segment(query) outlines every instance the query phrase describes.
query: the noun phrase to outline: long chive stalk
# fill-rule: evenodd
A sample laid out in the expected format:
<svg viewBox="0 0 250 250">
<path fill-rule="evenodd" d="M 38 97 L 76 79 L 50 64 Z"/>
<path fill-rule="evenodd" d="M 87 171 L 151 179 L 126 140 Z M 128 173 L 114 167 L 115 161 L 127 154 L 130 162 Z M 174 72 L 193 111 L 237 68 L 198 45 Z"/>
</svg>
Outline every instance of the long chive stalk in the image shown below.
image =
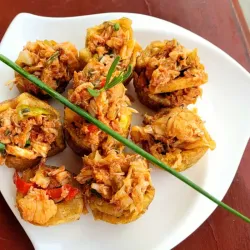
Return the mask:
<svg viewBox="0 0 250 250">
<path fill-rule="evenodd" d="M 40 88 L 48 93 L 49 95 L 63 104 L 79 115 L 95 125 L 103 131 L 110 135 L 118 141 L 122 143 L 129 148 L 146 159 L 170 173 L 174 176 L 206 197 L 221 207 L 242 219 L 250 224 L 250 219 L 236 210 L 227 205 L 216 198 L 196 184 L 190 180 L 180 173 L 171 168 L 135 144 L 131 141 L 123 137 L 119 134 L 101 122 L 79 107 L 73 104 L 59 93 L 55 91 L 37 78 L 34 75 L 30 74 L 6 57 L 0 53 L 0 60 L 24 77 Z"/>
</svg>

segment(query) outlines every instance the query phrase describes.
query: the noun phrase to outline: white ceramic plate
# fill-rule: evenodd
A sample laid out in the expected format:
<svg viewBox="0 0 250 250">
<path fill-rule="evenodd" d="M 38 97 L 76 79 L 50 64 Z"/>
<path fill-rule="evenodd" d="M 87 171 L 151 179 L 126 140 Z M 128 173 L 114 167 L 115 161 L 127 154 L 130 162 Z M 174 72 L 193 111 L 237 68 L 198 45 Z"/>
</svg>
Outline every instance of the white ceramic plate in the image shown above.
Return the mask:
<svg viewBox="0 0 250 250">
<path fill-rule="evenodd" d="M 206 122 L 206 126 L 217 143 L 216 150 L 207 154 L 197 165 L 182 173 L 221 200 L 232 182 L 250 134 L 250 78 L 249 73 L 230 57 L 222 51 L 204 39 L 180 27 L 168 22 L 148 16 L 124 13 L 107 13 L 95 15 L 69 18 L 53 18 L 41 17 L 28 14 L 20 14 L 14 19 L 4 37 L 1 44 L 0 52 L 15 61 L 19 52 L 27 41 L 33 41 L 37 39 L 51 39 L 61 42 L 71 40 L 80 50 L 84 45 L 84 41 L 87 28 L 107 20 L 119 18 L 125 16 L 133 20 L 133 27 L 136 39 L 144 47 L 154 40 L 175 38 L 186 47 L 191 48 L 197 47 L 202 61 L 205 65 L 209 76 L 209 83 L 203 86 L 204 91 L 203 98 L 197 104 L 199 113 Z M 9 206 L 27 233 L 36 249 L 57 250 L 79 249 L 126 250 L 171 249 L 193 232 L 212 213 L 216 206 L 211 202 L 181 182 L 162 170 L 154 168 L 152 176 L 156 191 L 155 198 L 149 208 L 148 212 L 135 222 L 127 225 L 113 225 L 98 221 L 94 221 L 91 215 L 83 216 L 78 222 L 46 228 L 34 226 L 22 220 L 15 206 L 15 188 L 12 181 L 13 170 L 0 167 L 0 189 Z M 70 169 L 77 171 L 81 168 L 81 162 L 68 147 L 63 153 L 50 159 L 49 162 L 57 164 L 65 164 Z M 0 63 L 1 86 L 0 101 L 14 97 L 18 94 L 16 88 L 11 91 L 4 84 L 13 77 L 13 70 Z M 142 114 L 147 111 L 137 100 L 134 105 Z M 141 123 L 141 115 L 134 115 L 133 123 Z M 63 106 L 52 101 L 51 103 L 61 110 Z M 128 93 L 133 94 L 133 88 L 130 84 Z"/>
</svg>

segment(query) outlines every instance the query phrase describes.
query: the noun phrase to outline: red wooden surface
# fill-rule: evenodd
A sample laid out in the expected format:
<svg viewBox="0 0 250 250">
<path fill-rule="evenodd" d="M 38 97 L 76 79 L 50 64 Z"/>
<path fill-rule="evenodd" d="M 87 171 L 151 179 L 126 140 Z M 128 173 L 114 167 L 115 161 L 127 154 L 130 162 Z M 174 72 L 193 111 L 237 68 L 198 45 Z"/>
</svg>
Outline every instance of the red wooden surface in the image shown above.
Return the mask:
<svg viewBox="0 0 250 250">
<path fill-rule="evenodd" d="M 250 41 L 250 34 L 239 8 L 237 0 L 114 0 L 110 1 L 98 0 L 85 1 L 83 0 L 25 0 L 21 1 L 17 0 L 0 0 L 0 39 L 1 39 L 7 27 L 16 14 L 23 12 L 28 12 L 40 15 L 51 16 L 71 16 L 82 15 L 105 12 L 132 12 L 146 14 L 161 18 L 172 22 L 182 26 L 196 33 L 210 41 L 225 51 L 239 62 L 245 68 L 250 72 L 250 53 L 249 49 Z M 246 250 L 250 250 L 250 226 L 228 213 L 217 207 L 216 210 L 201 227 L 178 246 L 174 249 L 179 250 L 189 249 L 206 250 L 221 249 L 229 250 L 233 249 Z M 242 159 L 238 172 L 224 200 L 228 204 L 250 217 L 250 144 L 249 144 Z M 25 233 L 9 209 L 1 195 L 0 196 L 0 250 L 33 249 L 32 245 Z"/>
</svg>

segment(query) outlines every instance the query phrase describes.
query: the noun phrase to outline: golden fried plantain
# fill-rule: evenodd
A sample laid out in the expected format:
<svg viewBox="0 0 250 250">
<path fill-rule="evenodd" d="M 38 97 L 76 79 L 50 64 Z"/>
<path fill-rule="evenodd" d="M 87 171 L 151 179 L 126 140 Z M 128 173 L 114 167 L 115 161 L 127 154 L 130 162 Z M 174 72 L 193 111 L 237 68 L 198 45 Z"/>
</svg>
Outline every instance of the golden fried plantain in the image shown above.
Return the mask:
<svg viewBox="0 0 250 250">
<path fill-rule="evenodd" d="M 142 104 L 154 110 L 158 111 L 162 108 L 168 107 L 171 108 L 180 106 L 184 105 L 185 106 L 191 104 L 195 104 L 198 97 L 202 95 L 202 89 L 199 87 L 195 87 L 177 90 L 177 91 L 160 94 L 151 94 L 148 89 L 148 83 L 144 72 L 142 72 L 138 75 L 135 71 L 134 74 L 134 85 L 138 98 Z"/>
<path fill-rule="evenodd" d="M 126 89 L 123 84 L 119 84 L 106 91 L 102 92 L 98 97 L 92 97 L 86 89 L 94 86 L 88 82 L 79 84 L 75 89 L 69 91 L 69 100 L 85 109 L 92 115 L 113 129 L 124 137 L 128 137 L 132 116 L 132 112 L 136 112 L 135 110 L 129 107 L 130 101 L 125 94 Z M 67 144 L 77 153 L 82 156 L 98 150 L 104 154 L 113 149 L 120 151 L 125 147 L 113 138 L 102 131 L 94 125 L 91 124 L 81 117 L 69 109 L 65 107 L 64 116 L 64 126 Z"/>
<path fill-rule="evenodd" d="M 138 53 L 141 49 L 140 45 L 136 42 L 133 36 L 132 23 L 131 19 L 125 18 L 115 20 L 107 21 L 101 24 L 88 29 L 87 30 L 86 42 L 85 44 L 86 48 L 82 49 L 80 52 L 80 59 L 85 66 L 91 59 L 101 60 L 104 55 L 109 55 L 120 56 L 122 63 L 125 69 L 130 63 L 134 67 L 136 62 L 136 58 Z"/>
<path fill-rule="evenodd" d="M 143 197 L 142 204 L 142 209 L 138 214 L 138 211 L 133 211 L 131 212 L 127 210 L 123 211 L 120 211 L 120 213 L 117 213 L 117 206 L 113 205 L 106 201 L 95 196 L 92 196 L 89 201 L 89 204 L 95 220 L 102 220 L 112 224 L 125 224 L 130 223 L 140 218 L 147 210 L 154 197 L 155 192 L 154 188 L 150 186 L 145 193 Z"/>
<path fill-rule="evenodd" d="M 24 48 L 20 53 L 16 61 L 17 64 L 30 73 L 33 74 L 40 79 L 46 84 L 53 89 L 60 93 L 64 92 L 65 89 L 71 79 L 73 75 L 74 71 L 79 69 L 80 65 L 79 63 L 78 52 L 75 46 L 69 42 L 59 43 L 54 42 L 56 41 L 47 41 L 49 40 L 39 41 L 34 42 L 28 42 Z M 40 89 L 28 80 L 22 76 L 15 72 L 15 83 L 20 92 L 28 92 L 42 99 L 47 99 L 51 97 L 44 91 Z"/>
<path fill-rule="evenodd" d="M 43 157 L 47 157 L 55 155 L 64 150 L 65 148 L 64 136 L 59 114 L 55 109 L 48 104 L 27 93 L 24 93 L 13 99 L 0 103 L 0 143 L 4 146 L 4 150 L 1 153 L 1 157 L 7 166 L 21 171 L 27 168 L 37 165 Z"/>
<path fill-rule="evenodd" d="M 176 107 L 172 109 L 163 109 L 153 116 L 145 115 L 144 122 L 144 126 L 134 126 L 131 130 L 131 137 L 134 142 L 141 145 L 147 151 L 171 167 L 178 171 L 183 171 L 192 166 L 206 153 L 208 149 L 215 150 L 216 145 L 207 131 L 202 120 L 196 113 L 185 108 Z"/>
<path fill-rule="evenodd" d="M 148 162 L 140 156 L 133 154 L 128 154 L 126 155 L 122 153 L 118 154 L 114 151 L 110 151 L 106 156 L 101 156 L 98 151 L 83 158 L 84 166 L 80 173 L 76 178 L 78 182 L 84 185 L 83 188 L 85 197 L 96 220 L 102 220 L 114 224 L 122 224 L 129 223 L 139 218 L 147 209 L 154 197 L 155 190 L 152 184 Z"/>
<path fill-rule="evenodd" d="M 16 172 L 14 178 L 17 189 L 16 201 L 18 209 L 23 219 L 35 225 L 46 226 L 56 225 L 73 221 L 78 220 L 81 214 L 87 212 L 80 189 L 80 185 L 76 182 L 71 174 L 62 166 L 58 168 L 41 164 L 35 168 L 24 171 L 22 177 L 17 176 Z M 25 185 L 29 187 L 29 189 L 24 189 Z"/>
<path fill-rule="evenodd" d="M 202 93 L 200 86 L 208 81 L 208 76 L 205 71 L 204 67 L 201 63 L 197 53 L 197 49 L 190 51 L 181 45 L 175 40 L 158 41 L 154 41 L 143 50 L 137 60 L 134 76 L 134 86 L 139 99 L 142 103 L 150 108 L 157 110 L 164 107 L 173 107 L 191 104 L 195 103 L 197 99 Z"/>
</svg>

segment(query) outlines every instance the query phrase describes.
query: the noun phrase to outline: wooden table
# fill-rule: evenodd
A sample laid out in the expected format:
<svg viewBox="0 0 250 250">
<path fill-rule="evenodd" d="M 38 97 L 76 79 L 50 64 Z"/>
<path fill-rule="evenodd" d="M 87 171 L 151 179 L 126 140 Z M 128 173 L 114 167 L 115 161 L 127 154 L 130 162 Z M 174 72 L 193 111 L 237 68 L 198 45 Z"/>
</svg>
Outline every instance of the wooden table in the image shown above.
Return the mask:
<svg viewBox="0 0 250 250">
<path fill-rule="evenodd" d="M 0 0 L 1 5 L 0 12 L 0 39 L 1 39 L 7 27 L 16 14 L 23 12 L 30 12 L 38 15 L 53 16 L 71 16 L 82 15 L 105 12 L 133 12 L 146 14 L 161 18 L 177 24 L 186 28 L 198 34 L 216 45 L 225 51 L 239 62 L 245 68 L 250 72 L 250 34 L 239 6 L 237 0 L 124 0 L 115 0 L 111 1 L 101 0 L 93 0 L 89 1 L 79 0 L 25 0 L 21 1 L 17 0 Z M 242 250 L 250 250 L 250 226 L 228 213 L 218 207 L 206 222 L 189 237 L 174 249 L 179 250 L 189 249 L 196 250 L 211 250 L 218 249 L 233 250 L 237 249 Z M 0 194 L 0 250 L 22 250 L 34 249 L 32 245 L 25 233 L 12 213 L 9 209 L 2 196 Z M 228 204 L 250 217 L 250 144 L 249 144 L 242 159 L 238 172 L 224 200 Z"/>
</svg>

